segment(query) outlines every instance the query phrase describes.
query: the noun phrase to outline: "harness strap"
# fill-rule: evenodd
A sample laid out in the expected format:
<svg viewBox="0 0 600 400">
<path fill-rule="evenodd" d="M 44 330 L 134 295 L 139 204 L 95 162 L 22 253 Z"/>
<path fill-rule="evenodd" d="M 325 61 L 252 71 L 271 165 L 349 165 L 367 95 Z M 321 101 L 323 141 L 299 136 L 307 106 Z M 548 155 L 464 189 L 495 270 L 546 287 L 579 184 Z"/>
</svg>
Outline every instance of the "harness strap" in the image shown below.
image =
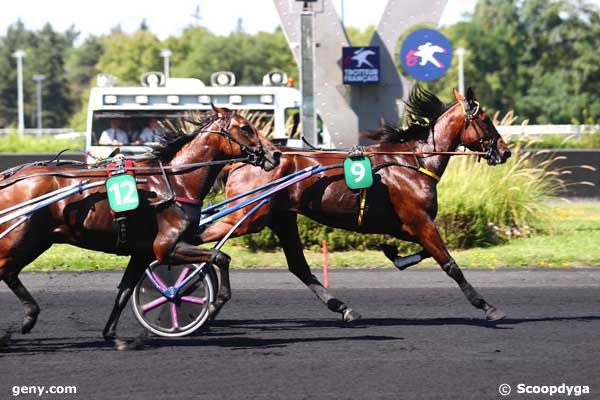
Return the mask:
<svg viewBox="0 0 600 400">
<path fill-rule="evenodd" d="M 201 207 L 202 203 L 200 201 L 191 199 L 186 197 L 180 196 L 175 196 L 175 201 L 199 207 Z"/>
<path fill-rule="evenodd" d="M 440 177 L 432 171 L 429 170 L 423 167 L 420 167 L 416 170 L 419 172 L 430 177 L 436 181 L 439 182 L 441 179 L 441 177 Z"/>
<path fill-rule="evenodd" d="M 360 227 L 363 223 L 363 220 L 365 207 L 366 201 L 367 189 L 362 189 L 360 195 L 359 212 L 358 216 L 358 220 L 357 222 Z"/>
</svg>

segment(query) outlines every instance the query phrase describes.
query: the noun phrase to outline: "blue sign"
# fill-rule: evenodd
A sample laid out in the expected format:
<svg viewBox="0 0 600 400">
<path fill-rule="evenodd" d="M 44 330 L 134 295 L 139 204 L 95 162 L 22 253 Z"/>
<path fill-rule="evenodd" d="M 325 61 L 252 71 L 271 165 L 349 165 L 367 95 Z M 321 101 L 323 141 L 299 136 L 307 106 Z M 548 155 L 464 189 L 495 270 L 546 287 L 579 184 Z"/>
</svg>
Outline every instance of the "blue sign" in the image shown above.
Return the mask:
<svg viewBox="0 0 600 400">
<path fill-rule="evenodd" d="M 380 68 L 379 47 L 374 46 L 372 47 L 343 47 L 342 52 L 343 76 L 343 83 L 351 85 L 372 84 L 376 84 L 380 82 Z"/>
<path fill-rule="evenodd" d="M 448 39 L 441 33 L 435 30 L 422 28 L 415 31 L 408 35 L 402 44 L 400 55 L 400 61 L 405 71 L 412 77 L 420 81 L 431 81 L 440 78 L 447 72 L 450 67 L 452 59 L 452 46 Z"/>
</svg>

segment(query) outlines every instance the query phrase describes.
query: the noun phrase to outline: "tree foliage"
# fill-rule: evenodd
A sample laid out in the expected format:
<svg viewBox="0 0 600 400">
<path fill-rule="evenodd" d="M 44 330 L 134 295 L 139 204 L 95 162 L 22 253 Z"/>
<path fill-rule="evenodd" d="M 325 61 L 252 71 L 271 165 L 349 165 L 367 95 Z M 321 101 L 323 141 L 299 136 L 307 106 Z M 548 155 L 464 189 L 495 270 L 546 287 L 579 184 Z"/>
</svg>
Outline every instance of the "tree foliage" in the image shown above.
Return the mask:
<svg viewBox="0 0 600 400">
<path fill-rule="evenodd" d="M 597 7 L 584 1 L 574 0 L 479 0 L 470 19 L 447 28 L 446 32 L 452 40 L 454 48 L 465 47 L 467 51 L 465 62 L 465 81 L 467 86 L 475 86 L 478 97 L 491 109 L 505 111 L 513 109 L 519 114 L 528 118 L 534 123 L 591 123 L 600 121 L 600 100 L 597 95 L 600 90 L 600 66 L 596 59 L 600 42 L 600 13 Z M 445 77 L 431 86 L 447 96 L 449 87 L 456 86 L 457 69 L 455 64 Z"/>
<path fill-rule="evenodd" d="M 84 127 L 88 93 L 95 77 L 100 72 L 116 75 L 119 85 L 138 85 L 140 74 L 152 70 L 162 70 L 161 50 L 167 48 L 172 51 L 171 77 L 194 77 L 208 82 L 212 73 L 221 70 L 233 70 L 240 84 L 260 84 L 264 74 L 274 69 L 284 70 L 291 77 L 298 77 L 298 69 L 281 28 L 273 32 L 245 33 L 243 20 L 239 20 L 236 29 L 227 36 L 216 35 L 201 26 L 189 27 L 180 34 L 161 41 L 152 32 L 143 19 L 137 32 L 127 34 L 117 25 L 106 35 L 97 37 L 91 36 L 78 43 L 75 27 L 60 34 L 48 24 L 38 31 L 28 30 L 20 20 L 8 27 L 5 35 L 0 37 L 0 127 L 15 126 L 17 117 L 16 59 L 11 55 L 18 47 L 28 52 L 24 62 L 24 87 L 26 126 L 34 126 L 36 108 L 34 74 L 43 74 L 46 78 L 43 84 L 44 127 L 62 127 L 69 124 L 80 129 Z M 536 123 L 598 123 L 600 119 L 600 64 L 596 61 L 600 42 L 600 13 L 597 7 L 584 0 L 479 0 L 473 14 L 465 20 L 444 29 L 455 47 L 466 47 L 465 70 L 465 84 L 475 87 L 481 102 L 493 110 L 507 111 L 512 110 Z M 451 101 L 450 89 L 456 85 L 457 67 L 455 62 L 446 76 L 430 85 L 445 100 Z M 362 31 L 348 26 L 347 33 L 352 45 L 368 45 L 375 28 L 371 26 Z"/>
</svg>

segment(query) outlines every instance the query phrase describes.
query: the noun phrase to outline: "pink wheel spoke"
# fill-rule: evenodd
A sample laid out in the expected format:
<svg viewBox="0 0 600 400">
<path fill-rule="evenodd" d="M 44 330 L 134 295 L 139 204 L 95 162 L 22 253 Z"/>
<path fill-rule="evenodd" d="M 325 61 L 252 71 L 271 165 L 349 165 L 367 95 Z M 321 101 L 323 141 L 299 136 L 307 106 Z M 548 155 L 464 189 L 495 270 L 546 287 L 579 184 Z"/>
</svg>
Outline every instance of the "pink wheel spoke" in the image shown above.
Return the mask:
<svg viewBox="0 0 600 400">
<path fill-rule="evenodd" d="M 167 302 L 167 298 L 163 297 L 161 297 L 143 305 L 142 309 L 144 313 L 149 311 Z"/>
<path fill-rule="evenodd" d="M 153 277 L 159 285 L 160 289 L 165 290 L 167 289 L 167 285 L 159 278 L 157 274 L 156 274 L 152 271 L 150 271 Z"/>
<path fill-rule="evenodd" d="M 201 304 L 201 305 L 205 304 L 205 299 L 192 296 L 182 296 L 181 299 L 183 301 L 197 304 Z"/>
<path fill-rule="evenodd" d="M 189 267 L 185 267 L 182 271 L 178 278 L 176 284 L 175 282 L 175 286 L 179 286 L 183 281 L 187 275 L 189 271 Z"/>
<path fill-rule="evenodd" d="M 171 313 L 173 328 L 174 330 L 178 330 L 179 329 L 179 325 L 177 313 L 177 308 L 175 303 L 171 303 Z"/>
</svg>

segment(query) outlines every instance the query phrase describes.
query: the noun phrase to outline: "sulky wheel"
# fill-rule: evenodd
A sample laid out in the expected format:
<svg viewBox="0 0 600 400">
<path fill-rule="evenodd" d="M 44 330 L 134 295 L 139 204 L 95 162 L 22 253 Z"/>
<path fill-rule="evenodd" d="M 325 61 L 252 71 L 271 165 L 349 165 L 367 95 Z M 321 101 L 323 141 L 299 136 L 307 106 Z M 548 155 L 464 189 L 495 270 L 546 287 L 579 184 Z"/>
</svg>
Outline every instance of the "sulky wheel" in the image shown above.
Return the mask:
<svg viewBox="0 0 600 400">
<path fill-rule="evenodd" d="M 178 293 L 170 296 L 161 292 L 145 273 L 134 289 L 132 305 L 135 317 L 142 326 L 157 335 L 164 337 L 179 337 L 188 335 L 199 329 L 207 320 L 209 316 L 209 306 L 214 300 L 216 296 L 216 273 L 211 265 L 208 265 Z M 149 268 L 153 274 L 156 282 L 166 291 L 178 285 L 196 269 L 196 265 L 180 265 L 172 266 L 153 263 Z"/>
</svg>

